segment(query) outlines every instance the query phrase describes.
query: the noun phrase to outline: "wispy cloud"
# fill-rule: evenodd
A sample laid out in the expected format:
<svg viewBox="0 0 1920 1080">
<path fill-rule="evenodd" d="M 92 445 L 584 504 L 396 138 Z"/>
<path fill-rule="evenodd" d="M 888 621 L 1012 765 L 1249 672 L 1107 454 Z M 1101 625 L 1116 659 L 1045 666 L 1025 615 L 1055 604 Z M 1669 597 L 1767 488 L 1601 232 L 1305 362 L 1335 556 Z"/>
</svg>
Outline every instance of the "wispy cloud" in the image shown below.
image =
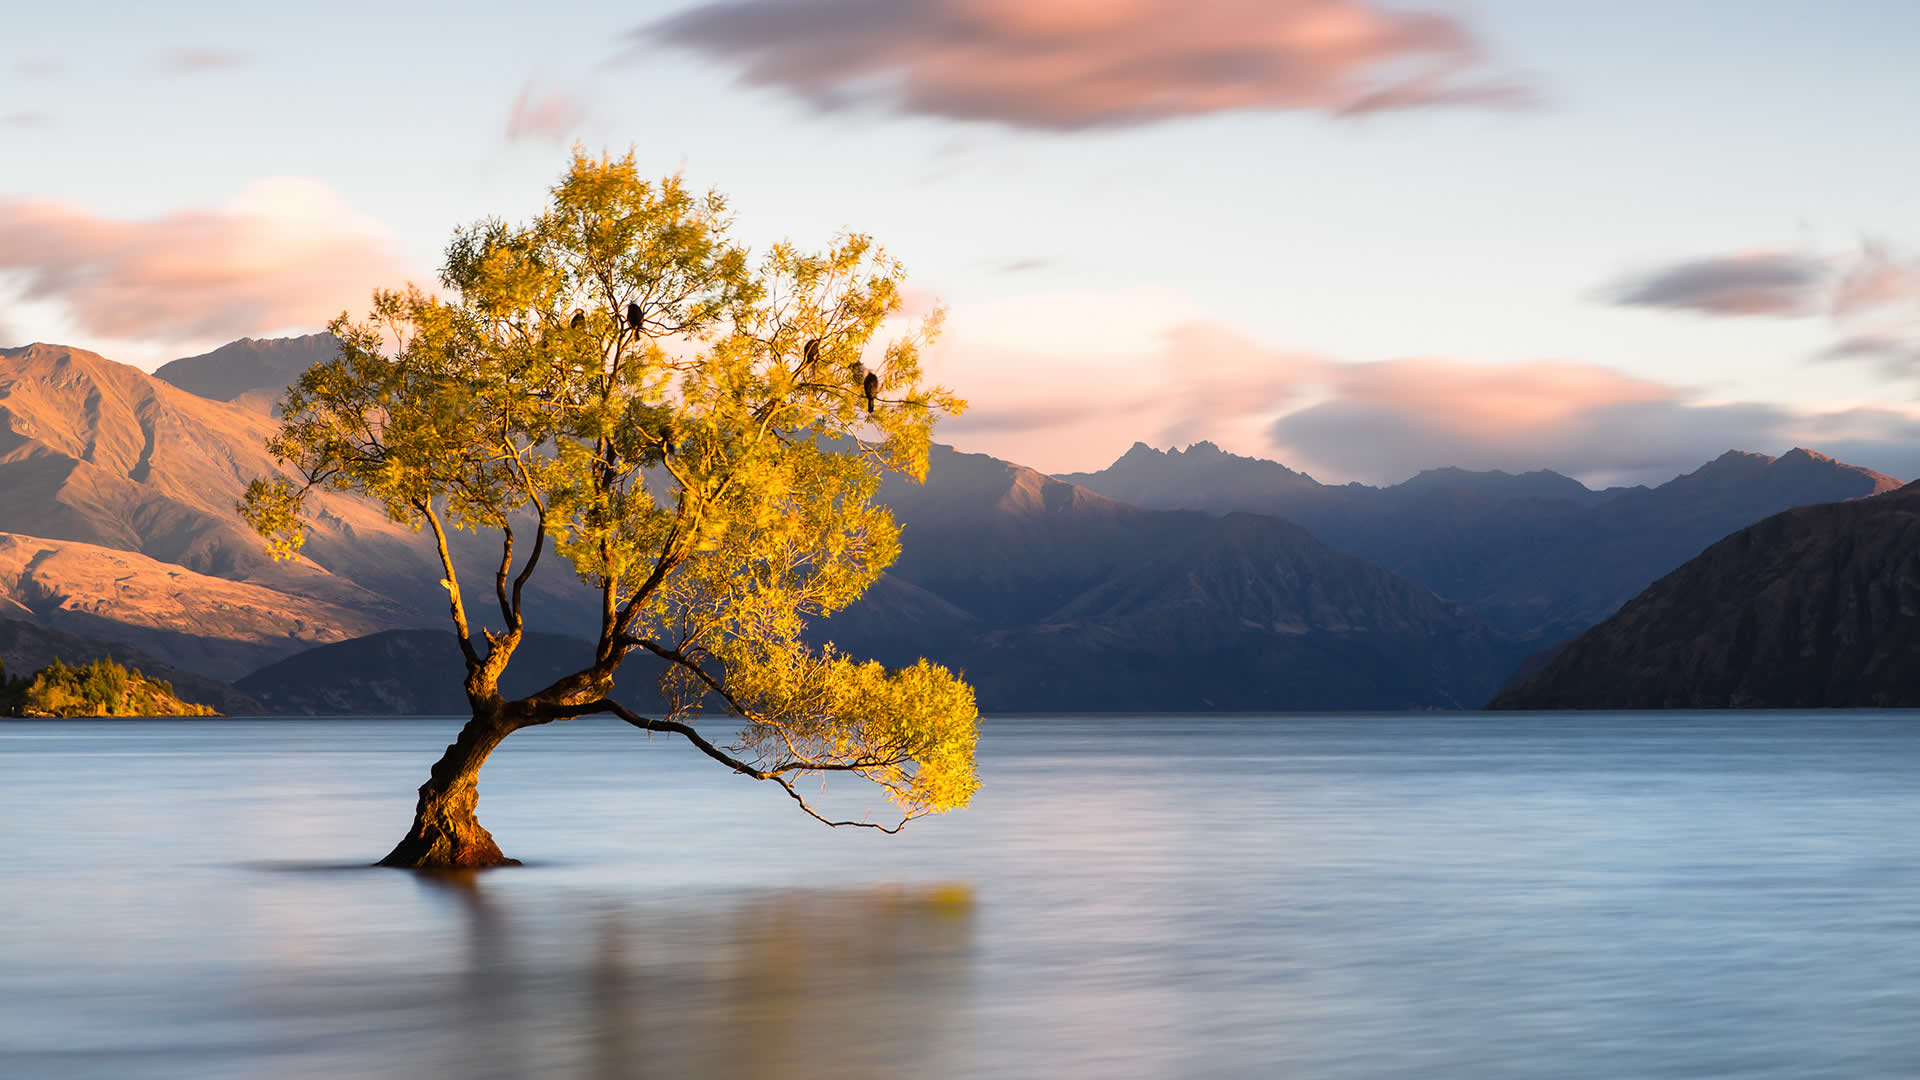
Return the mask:
<svg viewBox="0 0 1920 1080">
<path fill-rule="evenodd" d="M 1818 311 L 1818 295 L 1829 282 L 1832 269 L 1827 260 L 1786 253 L 1758 253 L 1695 259 L 1677 263 L 1643 275 L 1618 291 L 1617 302 L 1624 305 L 1666 308 L 1713 315 L 1734 316 L 1772 315 L 1793 317 Z"/>
<path fill-rule="evenodd" d="M 163 51 L 156 56 L 154 63 L 156 68 L 163 73 L 175 75 L 192 75 L 239 68 L 249 64 L 251 57 L 236 51 L 202 47 L 182 47 Z"/>
<path fill-rule="evenodd" d="M 310 181 L 280 180 L 257 185 L 233 205 L 139 221 L 110 219 L 64 203 L 20 200 L 0 201 L 0 271 L 13 271 L 23 283 L 23 299 L 56 304 L 87 335 L 126 341 L 192 342 L 319 325 L 343 309 L 363 306 L 372 287 L 400 285 L 408 275 L 379 229 L 355 215 L 326 188 Z"/>
<path fill-rule="evenodd" d="M 43 128 L 51 125 L 52 117 L 48 113 L 36 111 L 16 111 L 0 115 L 0 128 L 27 129 Z"/>
<path fill-rule="evenodd" d="M 1512 106 L 1532 97 L 1523 83 L 1492 71 L 1472 32 L 1456 17 L 1356 0 L 912 0 L 711 0 L 635 32 L 639 40 L 680 46 L 737 65 L 746 84 L 788 90 L 826 111 L 867 105 L 901 113 L 1053 131 L 1132 126 L 1191 116 L 1242 110 L 1310 110 L 1347 115 L 1435 106 Z"/>
<path fill-rule="evenodd" d="M 1876 374 L 1888 381 L 1903 381 L 1920 378 L 1920 335 L 1907 331 L 1869 331 L 1844 338 L 1818 353 L 1813 359 L 1817 362 L 1850 361 L 1869 364 Z"/>
<path fill-rule="evenodd" d="M 528 84 L 522 88 L 512 104 L 507 121 L 506 134 L 509 141 L 536 139 L 563 142 L 577 130 L 587 117 L 588 109 L 584 101 L 574 95 L 558 92 L 537 93 L 532 85 Z"/>
<path fill-rule="evenodd" d="M 1879 377 L 1896 381 L 1920 377 L 1920 261 L 1902 258 L 1885 244 L 1866 242 L 1855 253 L 1839 256 L 1769 253 L 1706 257 L 1679 262 L 1640 276 L 1612 292 L 1612 300 L 1623 305 L 1655 307 L 1728 317 L 1826 318 L 1842 336 L 1810 358 L 1817 362 L 1851 360 L 1871 363 Z"/>
<path fill-rule="evenodd" d="M 1831 302 L 1832 313 L 1839 318 L 1850 318 L 1895 305 L 1909 305 L 1920 301 L 1920 261 L 1902 260 L 1882 244 L 1866 244 L 1857 258 L 1842 268 Z"/>
</svg>

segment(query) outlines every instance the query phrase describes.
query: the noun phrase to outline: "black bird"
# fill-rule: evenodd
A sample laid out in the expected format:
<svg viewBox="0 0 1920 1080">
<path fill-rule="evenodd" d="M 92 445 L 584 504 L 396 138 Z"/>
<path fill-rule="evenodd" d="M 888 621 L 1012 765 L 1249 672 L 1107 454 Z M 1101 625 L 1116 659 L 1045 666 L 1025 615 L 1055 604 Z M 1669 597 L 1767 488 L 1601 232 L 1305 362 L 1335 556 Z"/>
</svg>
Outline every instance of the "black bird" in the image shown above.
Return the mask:
<svg viewBox="0 0 1920 1080">
<path fill-rule="evenodd" d="M 807 340 L 803 350 L 803 366 L 810 366 L 818 362 L 820 353 L 821 340 L 817 338 Z"/>
<path fill-rule="evenodd" d="M 570 325 L 571 329 L 577 332 L 583 330 L 586 325 L 586 318 L 582 309 L 577 309 L 571 318 Z"/>
<path fill-rule="evenodd" d="M 636 302 L 629 302 L 626 311 L 627 322 L 630 328 L 636 331 L 641 330 L 645 316 L 643 308 Z"/>
<path fill-rule="evenodd" d="M 864 394 L 866 398 L 868 411 L 870 415 L 874 412 L 876 394 L 879 388 L 879 379 L 876 373 L 869 371 L 865 376 L 863 383 Z"/>
</svg>

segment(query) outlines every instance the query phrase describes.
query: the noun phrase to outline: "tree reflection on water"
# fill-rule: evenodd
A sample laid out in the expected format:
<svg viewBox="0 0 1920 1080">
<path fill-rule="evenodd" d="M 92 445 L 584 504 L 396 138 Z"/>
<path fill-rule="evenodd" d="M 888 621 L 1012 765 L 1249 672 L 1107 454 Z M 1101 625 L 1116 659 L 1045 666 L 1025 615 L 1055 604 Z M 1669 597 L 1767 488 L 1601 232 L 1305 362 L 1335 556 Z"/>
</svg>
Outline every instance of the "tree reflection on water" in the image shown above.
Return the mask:
<svg viewBox="0 0 1920 1080">
<path fill-rule="evenodd" d="M 386 1029 L 394 1058 L 366 1065 L 434 1075 L 498 1076 L 573 1075 L 610 1079 L 646 1077 L 879 1077 L 929 1069 L 959 1050 L 954 1023 L 966 1010 L 973 940 L 973 903 L 968 889 L 954 886 L 775 891 L 637 903 L 588 903 L 583 910 L 561 911 L 496 890 L 483 876 L 421 875 L 428 888 L 454 901 L 465 919 L 464 965 L 445 987 L 408 1000 L 405 1030 Z"/>
</svg>

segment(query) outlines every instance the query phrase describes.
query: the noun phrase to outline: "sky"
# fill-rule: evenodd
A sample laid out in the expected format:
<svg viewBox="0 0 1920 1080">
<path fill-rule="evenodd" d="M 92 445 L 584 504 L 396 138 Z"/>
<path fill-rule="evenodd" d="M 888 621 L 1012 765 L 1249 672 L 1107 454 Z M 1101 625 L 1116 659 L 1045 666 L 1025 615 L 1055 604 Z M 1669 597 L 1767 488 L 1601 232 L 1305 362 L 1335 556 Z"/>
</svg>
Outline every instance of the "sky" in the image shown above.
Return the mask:
<svg viewBox="0 0 1920 1080">
<path fill-rule="evenodd" d="M 1910 120 L 1920 93 L 1920 5 L 1907 0 L 1049 0 L 736 0 L 462 5 L 457 11 L 365 3 L 301 6 L 183 2 L 140 11 L 80 0 L 10 13 L 0 60 L 0 347 L 45 341 L 81 346 L 147 369 L 234 339 L 312 332 L 380 287 L 433 279 L 450 232 L 479 218 L 536 213 L 576 142 L 728 194 L 745 242 L 822 244 L 844 230 L 870 233 L 908 266 L 915 297 L 950 311 L 929 367 L 971 404 L 940 439 L 1054 472 L 1100 469 L 1138 440 L 1162 448 L 1205 439 L 1334 481 L 1396 482 L 1430 466 L 1557 470 L 1596 484 L 1664 481 L 1732 448 L 1778 454 L 1799 444 L 1909 480 L 1920 475 L 1920 159 Z"/>
</svg>

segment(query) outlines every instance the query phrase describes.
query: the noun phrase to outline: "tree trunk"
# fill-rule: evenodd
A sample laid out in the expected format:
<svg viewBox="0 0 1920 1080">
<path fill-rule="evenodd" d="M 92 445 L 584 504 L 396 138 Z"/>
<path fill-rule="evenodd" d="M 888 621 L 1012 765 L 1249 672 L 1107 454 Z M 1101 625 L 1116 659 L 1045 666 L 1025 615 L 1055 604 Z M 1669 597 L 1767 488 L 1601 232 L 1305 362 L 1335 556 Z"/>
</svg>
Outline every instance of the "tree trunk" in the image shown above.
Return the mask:
<svg viewBox="0 0 1920 1080">
<path fill-rule="evenodd" d="M 429 779 L 420 787 L 415 819 L 406 837 L 377 865 L 421 869 L 473 869 L 520 864 L 504 856 L 489 833 L 478 823 L 476 815 L 478 773 L 493 749 L 517 727 L 498 715 L 475 715 L 431 770 Z"/>
</svg>

